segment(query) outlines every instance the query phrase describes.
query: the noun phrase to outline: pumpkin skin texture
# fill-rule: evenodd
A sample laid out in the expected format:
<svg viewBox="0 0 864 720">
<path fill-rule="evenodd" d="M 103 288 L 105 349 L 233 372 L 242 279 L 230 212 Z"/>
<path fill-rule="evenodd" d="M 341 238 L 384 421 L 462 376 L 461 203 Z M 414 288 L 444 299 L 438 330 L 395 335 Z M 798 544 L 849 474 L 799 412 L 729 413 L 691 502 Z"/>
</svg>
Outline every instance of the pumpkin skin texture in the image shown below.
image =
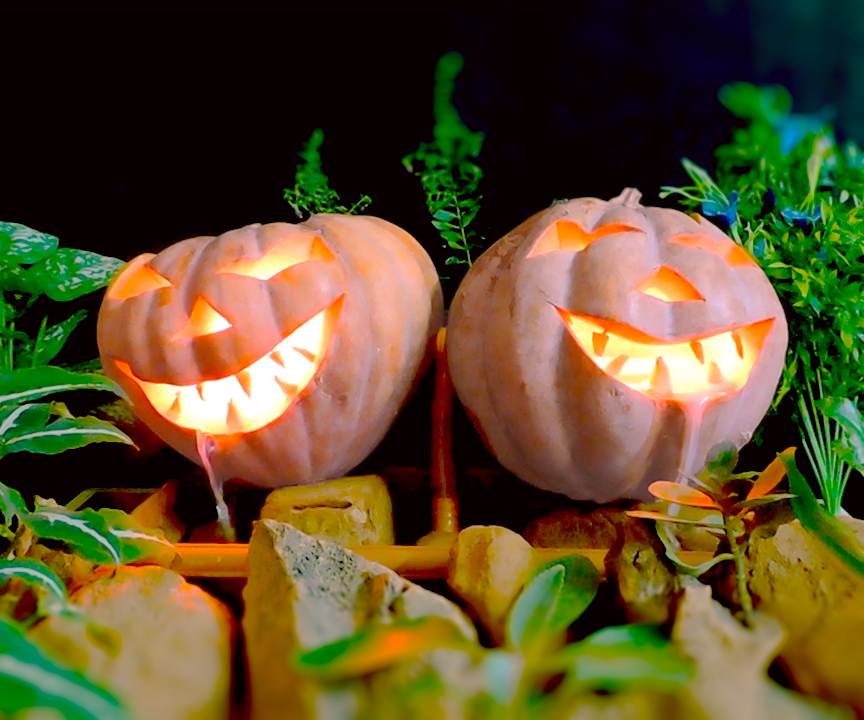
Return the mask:
<svg viewBox="0 0 864 720">
<path fill-rule="evenodd" d="M 711 222 L 673 210 L 640 206 L 638 191 L 629 189 L 610 202 L 589 198 L 560 202 L 536 214 L 489 248 L 470 269 L 453 299 L 448 320 L 448 362 L 456 392 L 489 449 L 506 469 L 530 484 L 577 499 L 604 503 L 625 498 L 651 500 L 646 487 L 655 480 L 681 481 L 683 473 L 697 473 L 705 467 L 709 450 L 720 441 L 731 441 L 739 448 L 749 440 L 771 403 L 784 366 L 789 331 L 778 296 L 757 263 Z"/>
<path fill-rule="evenodd" d="M 319 214 L 300 224 L 255 224 L 214 237 L 198 237 L 179 242 L 156 255 L 146 254 L 133 259 L 107 290 L 98 318 L 97 339 L 105 372 L 125 390 L 138 416 L 161 438 L 191 460 L 201 464 L 196 444 L 198 430 L 214 437 L 218 450 L 211 459 L 215 474 L 268 488 L 313 483 L 341 477 L 363 460 L 384 437 L 431 358 L 429 340 L 442 324 L 443 302 L 438 277 L 431 259 L 411 235 L 390 223 L 375 217 Z"/>
</svg>

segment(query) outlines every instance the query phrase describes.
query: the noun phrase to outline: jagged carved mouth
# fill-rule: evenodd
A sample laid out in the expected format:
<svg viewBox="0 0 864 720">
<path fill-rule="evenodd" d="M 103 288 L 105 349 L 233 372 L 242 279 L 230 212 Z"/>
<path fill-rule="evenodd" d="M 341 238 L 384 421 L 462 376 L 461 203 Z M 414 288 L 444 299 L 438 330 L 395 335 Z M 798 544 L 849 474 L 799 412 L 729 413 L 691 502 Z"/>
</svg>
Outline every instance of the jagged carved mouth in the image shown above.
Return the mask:
<svg viewBox="0 0 864 720">
<path fill-rule="evenodd" d="M 329 341 L 327 326 L 331 328 L 342 303 L 338 300 L 328 308 L 315 315 L 280 342 L 265 355 L 233 375 L 189 385 L 176 385 L 146 381 L 136 376 L 127 362 L 116 360 L 117 367 L 139 386 L 154 409 L 172 424 L 189 429 L 216 435 L 252 432 L 274 421 L 285 413 L 300 393 L 315 376 L 323 360 Z"/>
<path fill-rule="evenodd" d="M 680 402 L 699 401 L 736 392 L 746 384 L 751 370 L 759 358 L 765 338 L 773 324 L 773 318 L 711 334 L 706 334 L 675 342 L 654 338 L 625 324 L 570 312 L 557 308 L 566 326 L 582 350 L 594 364 L 616 380 L 652 399 L 674 400 Z"/>
</svg>

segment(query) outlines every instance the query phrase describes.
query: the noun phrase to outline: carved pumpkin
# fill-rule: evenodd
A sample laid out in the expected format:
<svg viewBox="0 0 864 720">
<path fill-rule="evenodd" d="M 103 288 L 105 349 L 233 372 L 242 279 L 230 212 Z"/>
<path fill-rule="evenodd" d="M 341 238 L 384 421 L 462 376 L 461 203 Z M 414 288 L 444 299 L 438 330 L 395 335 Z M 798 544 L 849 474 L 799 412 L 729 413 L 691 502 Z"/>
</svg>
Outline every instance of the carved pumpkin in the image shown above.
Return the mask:
<svg viewBox="0 0 864 720">
<path fill-rule="evenodd" d="M 489 447 L 504 467 L 531 484 L 581 500 L 606 502 L 621 498 L 651 499 L 646 487 L 655 480 L 678 480 L 680 472 L 700 472 L 712 445 L 728 439 L 740 447 L 749 439 L 772 401 L 785 361 L 787 326 L 780 302 L 767 277 L 749 255 L 709 221 L 672 210 L 640 206 L 638 191 L 628 190 L 611 202 L 590 198 L 558 203 L 530 218 L 490 248 L 470 269 L 453 299 L 448 322 L 448 362 L 457 394 Z"/>
<path fill-rule="evenodd" d="M 156 255 L 146 254 L 133 259 L 108 289 L 99 314 L 97 336 L 105 372 L 126 391 L 138 416 L 171 446 L 198 463 L 197 433 L 213 435 L 220 450 L 212 460 L 215 472 L 225 478 L 237 478 L 265 487 L 313 483 L 341 476 L 362 461 L 382 439 L 404 403 L 428 354 L 426 344 L 442 323 L 442 295 L 432 261 L 414 238 L 394 225 L 374 217 L 315 215 L 303 224 L 252 225 L 214 237 L 199 237 L 179 242 Z"/>
</svg>

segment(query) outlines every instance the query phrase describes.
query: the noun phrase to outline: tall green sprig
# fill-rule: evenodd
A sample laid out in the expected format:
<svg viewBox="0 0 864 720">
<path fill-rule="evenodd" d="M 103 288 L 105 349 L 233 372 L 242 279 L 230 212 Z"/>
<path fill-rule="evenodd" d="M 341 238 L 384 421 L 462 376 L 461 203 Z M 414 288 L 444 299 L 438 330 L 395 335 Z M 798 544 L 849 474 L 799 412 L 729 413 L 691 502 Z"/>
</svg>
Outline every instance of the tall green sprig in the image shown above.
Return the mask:
<svg viewBox="0 0 864 720">
<path fill-rule="evenodd" d="M 323 173 L 320 149 L 324 139 L 324 135 L 322 129 L 315 129 L 309 139 L 298 154 L 302 161 L 297 164 L 294 187 L 284 189 L 284 199 L 288 201 L 298 218 L 318 213 L 353 214 L 362 212 L 371 202 L 371 198 L 362 194 L 360 199 L 350 207 L 342 205 L 338 193 L 329 187 L 329 178 Z"/>
<path fill-rule="evenodd" d="M 450 52 L 441 57 L 436 66 L 433 96 L 433 142 L 420 144 L 417 151 L 403 158 L 402 163 L 408 171 L 420 178 L 433 224 L 445 241 L 445 246 L 458 253 L 447 258 L 444 264 L 472 264 L 472 250 L 479 249 L 484 239 L 468 227 L 479 213 L 481 196 L 477 194 L 483 171 L 471 160 L 479 155 L 484 138 L 483 133 L 470 131 L 462 122 L 452 102 L 456 78 L 463 68 L 464 62 L 462 55 L 457 52 Z"/>
<path fill-rule="evenodd" d="M 693 181 L 692 187 L 664 187 L 660 197 L 677 194 L 686 207 L 725 222 L 734 238 L 762 267 L 781 299 L 789 327 L 789 347 L 783 375 L 770 413 L 775 414 L 787 395 L 827 508 L 833 513 L 838 512 L 850 465 L 836 455 L 840 427 L 824 410 L 832 403 L 848 398 L 854 409 L 864 388 L 864 225 L 864 173 L 861 153 L 853 142 L 838 146 L 826 114 L 805 116 L 791 113 L 791 96 L 780 86 L 758 88 L 743 82 L 721 88 L 720 101 L 744 122 L 729 143 L 717 149 L 717 179 L 685 158 L 683 166 Z"/>
</svg>

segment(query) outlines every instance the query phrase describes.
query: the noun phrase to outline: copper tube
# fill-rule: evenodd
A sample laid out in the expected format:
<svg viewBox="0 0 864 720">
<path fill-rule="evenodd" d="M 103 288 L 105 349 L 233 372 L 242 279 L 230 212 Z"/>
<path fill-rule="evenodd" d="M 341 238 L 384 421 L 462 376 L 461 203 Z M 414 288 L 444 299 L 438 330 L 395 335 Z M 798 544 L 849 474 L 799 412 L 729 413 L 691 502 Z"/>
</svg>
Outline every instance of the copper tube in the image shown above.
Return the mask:
<svg viewBox="0 0 864 720">
<path fill-rule="evenodd" d="M 248 576 L 248 544 L 187 543 L 175 544 L 176 554 L 170 564 L 170 568 L 188 577 L 241 578 Z M 408 579 L 446 579 L 450 550 L 447 546 L 395 546 L 351 546 L 346 549 L 373 561 L 378 562 Z M 535 562 L 538 564 L 571 554 L 579 554 L 589 558 L 600 572 L 604 572 L 604 563 L 608 550 L 603 549 L 551 548 L 535 548 Z M 702 551 L 683 551 L 678 554 L 684 562 L 695 565 L 707 561 L 714 553 Z"/>
<path fill-rule="evenodd" d="M 450 533 L 454 534 L 459 532 L 458 504 L 456 489 L 456 475 L 452 449 L 452 420 L 454 391 L 447 362 L 446 341 L 446 328 L 440 328 L 435 339 L 435 381 L 432 408 L 432 446 L 430 479 L 435 493 L 432 505 L 432 526 L 435 533 Z"/>
</svg>

